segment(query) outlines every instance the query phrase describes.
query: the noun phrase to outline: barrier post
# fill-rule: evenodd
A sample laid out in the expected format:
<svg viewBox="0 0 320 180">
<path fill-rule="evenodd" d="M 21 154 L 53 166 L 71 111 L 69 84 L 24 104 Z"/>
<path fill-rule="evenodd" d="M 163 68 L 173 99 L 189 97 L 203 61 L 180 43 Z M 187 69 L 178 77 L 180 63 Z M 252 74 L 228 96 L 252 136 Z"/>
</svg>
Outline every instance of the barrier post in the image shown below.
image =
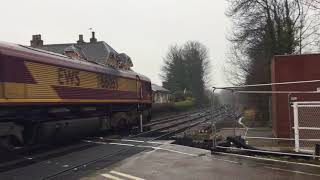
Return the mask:
<svg viewBox="0 0 320 180">
<path fill-rule="evenodd" d="M 293 107 L 294 123 L 294 131 L 295 147 L 295 152 L 299 152 L 300 151 L 299 138 L 299 127 L 298 112 L 298 106 L 297 102 L 295 102 L 293 103 Z"/>
<path fill-rule="evenodd" d="M 319 155 L 320 157 L 320 144 L 316 144 L 315 147 L 315 154 L 316 158 L 314 159 L 319 160 L 320 160 Z"/>
<path fill-rule="evenodd" d="M 141 134 L 143 131 L 143 116 L 141 111 L 140 114 L 140 119 L 139 117 L 140 124 L 139 122 L 140 130 Z"/>
<path fill-rule="evenodd" d="M 211 134 L 212 138 L 212 148 L 211 152 L 213 153 L 216 149 L 216 129 L 214 121 L 214 93 L 216 89 L 214 87 L 212 93 L 211 109 L 211 128 L 212 134 L 211 132 L 212 136 Z"/>
<path fill-rule="evenodd" d="M 234 110 L 233 116 L 232 118 L 234 119 L 233 126 L 233 133 L 234 137 L 238 136 L 236 134 L 237 120 L 238 120 L 237 118 L 236 109 L 237 111 L 236 102 L 237 104 L 236 94 L 234 90 L 232 90 L 232 98 L 233 106 L 232 104 L 233 112 Z"/>
</svg>

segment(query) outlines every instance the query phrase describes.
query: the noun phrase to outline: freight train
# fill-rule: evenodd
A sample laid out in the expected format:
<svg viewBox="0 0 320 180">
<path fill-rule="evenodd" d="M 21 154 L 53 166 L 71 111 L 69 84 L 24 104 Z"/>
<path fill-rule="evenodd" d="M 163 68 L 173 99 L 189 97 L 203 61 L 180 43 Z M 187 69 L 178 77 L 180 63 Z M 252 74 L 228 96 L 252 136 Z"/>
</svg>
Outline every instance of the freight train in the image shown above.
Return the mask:
<svg viewBox="0 0 320 180">
<path fill-rule="evenodd" d="M 150 120 L 151 116 L 152 91 L 150 79 L 131 70 L 121 70 L 85 61 L 76 60 L 63 55 L 15 44 L 0 42 L 0 139 L 1 147 L 9 147 L 42 143 L 61 138 L 72 137 L 77 137 L 91 133 L 112 129 L 127 128 L 138 123 L 138 119 L 141 113 L 144 120 Z"/>
</svg>

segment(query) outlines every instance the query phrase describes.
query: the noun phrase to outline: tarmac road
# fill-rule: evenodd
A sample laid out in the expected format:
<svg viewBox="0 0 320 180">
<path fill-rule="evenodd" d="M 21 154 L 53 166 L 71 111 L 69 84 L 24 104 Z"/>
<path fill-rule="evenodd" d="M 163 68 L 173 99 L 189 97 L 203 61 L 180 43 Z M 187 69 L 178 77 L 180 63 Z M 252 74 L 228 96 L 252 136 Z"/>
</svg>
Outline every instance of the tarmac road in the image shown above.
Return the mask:
<svg viewBox="0 0 320 180">
<path fill-rule="evenodd" d="M 220 154 L 216 155 L 211 155 L 210 151 L 194 148 L 164 143 L 155 143 L 123 140 L 104 143 L 100 145 L 88 149 L 59 156 L 48 160 L 42 161 L 23 167 L 6 172 L 0 174 L 0 180 L 16 180 L 21 179 L 26 180 L 30 179 L 35 180 L 50 177 L 47 179 L 80 179 L 84 180 L 99 179 L 127 180 L 130 179 L 138 180 L 149 179 L 163 179 L 167 180 L 172 179 L 176 180 L 183 179 L 207 179 L 228 180 L 232 179 L 247 180 L 253 179 L 264 180 L 268 180 L 275 179 L 280 180 L 291 179 L 316 180 L 320 179 L 320 166 L 272 161 Z"/>
</svg>

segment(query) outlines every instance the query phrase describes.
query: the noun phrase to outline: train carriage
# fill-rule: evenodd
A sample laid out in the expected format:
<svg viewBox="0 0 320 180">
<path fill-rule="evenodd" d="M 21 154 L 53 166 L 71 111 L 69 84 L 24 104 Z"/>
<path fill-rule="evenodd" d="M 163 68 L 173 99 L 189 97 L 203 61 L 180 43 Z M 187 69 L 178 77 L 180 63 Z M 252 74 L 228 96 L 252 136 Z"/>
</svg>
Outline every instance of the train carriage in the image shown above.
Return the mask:
<svg viewBox="0 0 320 180">
<path fill-rule="evenodd" d="M 10 142 L 29 143 L 36 143 L 50 139 L 54 137 L 77 136 L 91 132 L 131 125 L 136 123 L 139 112 L 143 113 L 145 119 L 150 119 L 151 115 L 151 106 L 152 100 L 151 93 L 151 84 L 150 79 L 131 70 L 119 70 L 90 62 L 83 61 L 72 59 L 62 55 L 18 45 L 1 42 L 0 45 L 0 141 L 2 144 Z"/>
</svg>

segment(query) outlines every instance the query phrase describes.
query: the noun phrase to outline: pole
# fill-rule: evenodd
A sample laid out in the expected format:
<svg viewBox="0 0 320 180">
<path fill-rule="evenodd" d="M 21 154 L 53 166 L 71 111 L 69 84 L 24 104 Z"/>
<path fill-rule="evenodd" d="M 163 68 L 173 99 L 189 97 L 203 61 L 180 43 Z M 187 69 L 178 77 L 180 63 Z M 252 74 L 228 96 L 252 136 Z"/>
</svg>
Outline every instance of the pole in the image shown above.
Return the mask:
<svg viewBox="0 0 320 180">
<path fill-rule="evenodd" d="M 212 139 L 212 150 L 213 152 L 216 148 L 216 129 L 214 121 L 214 93 L 216 89 L 217 88 L 213 88 L 212 95 L 211 110 L 211 123 Z"/>
<path fill-rule="evenodd" d="M 293 103 L 294 123 L 294 130 L 295 146 L 295 152 L 299 152 L 300 151 L 299 138 L 299 128 L 298 130 L 299 126 L 298 113 L 298 106 L 297 102 L 295 102 Z"/>
<path fill-rule="evenodd" d="M 140 114 L 140 119 L 139 117 L 140 121 L 140 131 L 142 134 L 143 130 L 143 116 L 141 111 Z"/>
<path fill-rule="evenodd" d="M 233 99 L 232 97 L 233 101 L 232 99 L 233 104 L 232 108 L 234 109 L 231 109 L 235 112 L 233 113 L 234 117 L 234 120 L 233 127 L 234 125 L 233 129 L 234 133 L 234 137 L 236 137 L 236 128 L 237 120 L 236 116 L 237 118 L 236 111 L 236 98 L 234 90 L 232 90 L 232 95 Z"/>
<path fill-rule="evenodd" d="M 319 160 L 320 160 L 319 155 L 320 157 L 320 144 L 316 144 L 315 147 L 315 156 L 316 156 L 318 157 L 314 159 Z"/>
</svg>

